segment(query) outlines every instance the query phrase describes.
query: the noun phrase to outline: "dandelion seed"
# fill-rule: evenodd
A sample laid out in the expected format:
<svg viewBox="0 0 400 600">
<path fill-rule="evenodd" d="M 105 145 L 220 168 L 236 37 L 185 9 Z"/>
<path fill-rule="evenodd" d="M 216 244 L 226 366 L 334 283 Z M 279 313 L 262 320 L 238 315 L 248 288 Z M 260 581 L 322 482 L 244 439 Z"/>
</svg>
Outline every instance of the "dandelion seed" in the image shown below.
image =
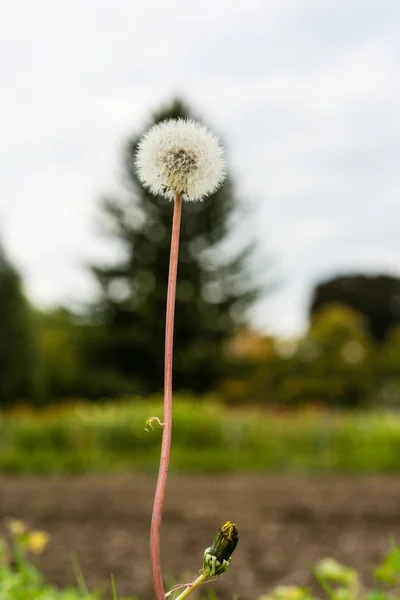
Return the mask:
<svg viewBox="0 0 400 600">
<path fill-rule="evenodd" d="M 217 137 L 202 125 L 192 120 L 176 119 L 170 119 L 162 122 L 152 127 L 142 138 L 139 144 L 135 162 L 136 169 L 140 180 L 144 186 L 156 195 L 163 195 L 171 199 L 181 193 L 186 200 L 200 200 L 216 191 L 224 181 L 226 174 L 224 151 Z"/>
</svg>

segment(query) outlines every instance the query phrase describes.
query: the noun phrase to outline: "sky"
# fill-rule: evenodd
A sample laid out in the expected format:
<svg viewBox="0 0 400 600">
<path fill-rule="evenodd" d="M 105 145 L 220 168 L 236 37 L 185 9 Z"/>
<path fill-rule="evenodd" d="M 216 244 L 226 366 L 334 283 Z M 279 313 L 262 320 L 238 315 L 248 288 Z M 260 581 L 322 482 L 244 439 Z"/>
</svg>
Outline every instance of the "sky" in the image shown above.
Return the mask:
<svg viewBox="0 0 400 600">
<path fill-rule="evenodd" d="M 261 300 L 251 313 L 254 326 L 278 335 L 295 335 L 304 328 L 313 286 L 322 279 L 352 271 L 400 275 L 400 2 L 393 0 L 209 0 L 198 2 L 180 0 L 2 0 L 0 12 L 0 234 L 8 254 L 22 272 L 29 297 L 40 307 L 61 303 L 76 307 L 92 298 L 97 289 L 86 267 L 89 262 L 113 260 L 119 250 L 100 234 L 97 208 L 100 196 L 117 191 L 121 177 L 121 151 L 127 139 L 142 129 L 152 111 L 175 96 L 182 96 L 224 141 L 241 208 L 248 215 L 234 235 L 244 240 L 256 238 L 258 245 L 258 268 L 276 281 L 274 293 Z"/>
</svg>

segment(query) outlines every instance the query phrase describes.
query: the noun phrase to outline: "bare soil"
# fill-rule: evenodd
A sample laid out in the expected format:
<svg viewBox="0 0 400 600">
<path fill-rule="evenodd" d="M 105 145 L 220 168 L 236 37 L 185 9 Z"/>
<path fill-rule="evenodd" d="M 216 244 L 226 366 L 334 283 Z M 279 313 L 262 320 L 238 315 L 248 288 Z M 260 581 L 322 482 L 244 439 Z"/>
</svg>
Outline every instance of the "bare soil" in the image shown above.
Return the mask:
<svg viewBox="0 0 400 600">
<path fill-rule="evenodd" d="M 379 562 L 393 538 L 400 541 L 400 477 L 355 477 L 304 478 L 288 476 L 174 476 L 170 478 L 162 534 L 162 560 L 167 585 L 188 580 L 201 568 L 203 551 L 210 544 L 217 529 L 227 520 L 235 521 L 241 537 L 230 570 L 212 585 L 222 599 L 231 598 L 236 593 L 244 600 L 254 600 L 277 584 L 309 584 L 312 579 L 309 570 L 311 564 L 326 556 L 330 556 L 359 569 L 365 575 Z M 103 588 L 108 591 L 111 572 L 115 577 L 119 595 L 135 595 L 144 600 L 152 598 L 148 553 L 148 534 L 156 475 L 132 475 L 123 476 L 25 477 L 0 476 L 0 523 L 9 517 L 25 520 L 32 527 L 47 530 L 51 535 L 51 543 L 40 560 L 48 580 L 60 586 L 75 582 L 71 562 L 71 553 L 77 554 L 89 589 Z"/>
</svg>

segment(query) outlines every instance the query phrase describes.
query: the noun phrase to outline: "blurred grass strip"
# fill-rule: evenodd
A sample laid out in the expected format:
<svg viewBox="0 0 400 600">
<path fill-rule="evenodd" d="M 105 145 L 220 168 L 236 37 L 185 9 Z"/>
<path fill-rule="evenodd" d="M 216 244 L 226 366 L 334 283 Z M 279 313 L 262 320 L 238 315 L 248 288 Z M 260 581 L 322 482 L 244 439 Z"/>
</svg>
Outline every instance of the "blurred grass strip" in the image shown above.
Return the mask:
<svg viewBox="0 0 400 600">
<path fill-rule="evenodd" d="M 255 409 L 228 409 L 211 397 L 201 400 L 179 397 L 174 402 L 173 446 L 171 460 L 172 469 L 177 472 L 204 473 L 235 471 L 263 471 L 312 473 L 331 472 L 356 473 L 400 471 L 400 415 L 368 412 L 332 413 L 315 411 L 284 413 L 271 413 Z M 0 471 L 11 473 L 50 473 L 122 472 L 131 470 L 156 471 L 159 459 L 161 430 L 156 424 L 154 432 L 144 431 L 146 419 L 154 415 L 162 416 L 162 406 L 160 398 L 149 400 L 135 398 L 128 400 L 96 405 L 78 401 L 58 407 L 35 411 L 24 408 L 0 414 Z"/>
</svg>

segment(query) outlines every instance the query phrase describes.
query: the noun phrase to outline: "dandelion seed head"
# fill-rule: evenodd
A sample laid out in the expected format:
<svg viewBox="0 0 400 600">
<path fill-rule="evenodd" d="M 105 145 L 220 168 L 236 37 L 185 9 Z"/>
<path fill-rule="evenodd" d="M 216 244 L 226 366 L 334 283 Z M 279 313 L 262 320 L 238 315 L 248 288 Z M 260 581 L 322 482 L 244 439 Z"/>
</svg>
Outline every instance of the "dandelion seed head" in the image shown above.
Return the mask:
<svg viewBox="0 0 400 600">
<path fill-rule="evenodd" d="M 217 137 L 202 125 L 192 120 L 176 119 L 170 119 L 162 122 L 152 127 L 140 140 L 135 161 L 135 165 L 139 178 L 143 185 L 156 195 L 162 195 L 173 199 L 178 192 L 187 200 L 200 200 L 216 191 L 223 182 L 226 176 L 226 171 L 223 148 Z"/>
</svg>

